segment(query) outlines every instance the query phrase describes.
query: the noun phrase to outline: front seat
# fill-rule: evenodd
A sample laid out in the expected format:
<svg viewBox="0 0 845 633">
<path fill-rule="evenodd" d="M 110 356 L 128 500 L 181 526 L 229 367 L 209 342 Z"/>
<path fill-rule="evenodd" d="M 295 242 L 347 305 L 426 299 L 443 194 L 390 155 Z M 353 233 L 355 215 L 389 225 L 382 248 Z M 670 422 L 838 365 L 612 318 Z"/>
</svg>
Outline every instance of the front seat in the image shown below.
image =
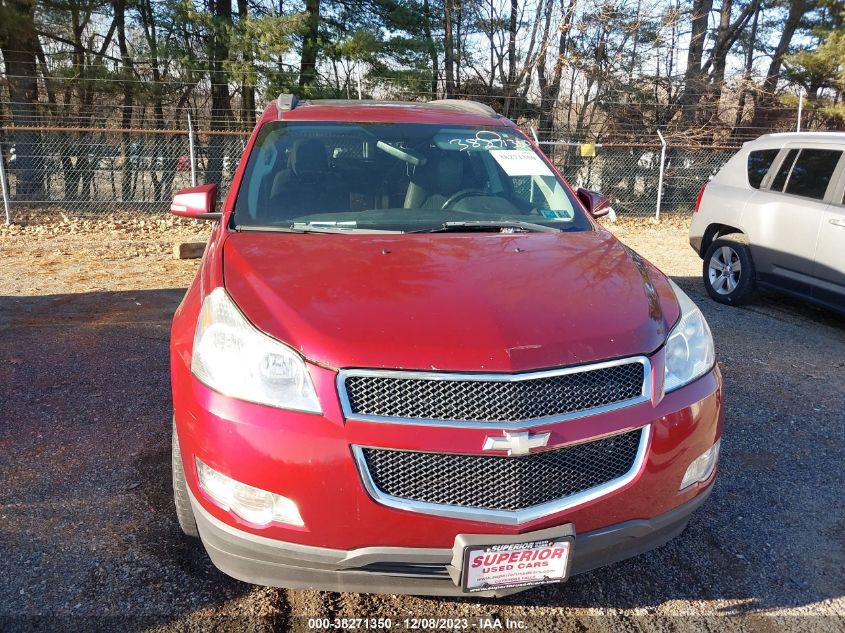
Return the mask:
<svg viewBox="0 0 845 633">
<path fill-rule="evenodd" d="M 462 189 L 464 178 L 464 163 L 462 157 L 456 152 L 440 152 L 436 160 L 431 160 L 425 165 L 417 169 L 411 180 L 405 202 L 405 208 L 440 209 L 450 196 Z"/>
<path fill-rule="evenodd" d="M 345 211 L 341 206 L 342 198 L 338 191 L 334 176 L 329 167 L 326 148 L 322 142 L 316 139 L 304 139 L 295 142 L 290 151 L 287 170 L 280 172 L 274 179 L 270 197 L 274 211 L 274 216 L 284 220 L 314 213 Z"/>
</svg>

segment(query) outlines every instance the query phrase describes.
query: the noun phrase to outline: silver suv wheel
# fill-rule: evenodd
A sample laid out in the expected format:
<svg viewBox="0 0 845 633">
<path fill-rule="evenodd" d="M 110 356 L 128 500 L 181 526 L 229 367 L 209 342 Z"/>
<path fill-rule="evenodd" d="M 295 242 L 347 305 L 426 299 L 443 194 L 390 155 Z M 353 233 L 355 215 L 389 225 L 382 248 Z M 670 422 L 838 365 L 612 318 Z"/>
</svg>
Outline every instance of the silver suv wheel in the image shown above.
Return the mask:
<svg viewBox="0 0 845 633">
<path fill-rule="evenodd" d="M 707 291 L 711 298 L 720 303 L 731 305 L 739 305 L 749 300 L 754 293 L 756 284 L 756 271 L 752 255 L 746 237 L 740 234 L 729 234 L 714 240 L 708 247 L 703 258 L 703 280 Z"/>
<path fill-rule="evenodd" d="M 729 246 L 723 245 L 713 252 L 708 263 L 708 275 L 711 286 L 719 295 L 727 295 L 733 292 L 739 284 L 741 275 L 742 267 L 738 253 Z"/>
</svg>

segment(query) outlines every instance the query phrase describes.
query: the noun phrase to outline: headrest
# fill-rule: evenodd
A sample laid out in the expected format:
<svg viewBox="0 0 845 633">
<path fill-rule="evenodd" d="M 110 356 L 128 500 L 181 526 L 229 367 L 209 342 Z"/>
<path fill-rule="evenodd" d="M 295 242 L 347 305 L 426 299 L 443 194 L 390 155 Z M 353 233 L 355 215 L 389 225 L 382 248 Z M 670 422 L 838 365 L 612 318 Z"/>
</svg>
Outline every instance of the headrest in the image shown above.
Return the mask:
<svg viewBox="0 0 845 633">
<path fill-rule="evenodd" d="M 289 162 L 290 169 L 299 177 L 307 176 L 313 174 L 320 174 L 328 171 L 328 163 L 325 146 L 322 142 L 316 139 L 307 139 L 298 141 L 292 146 Z"/>
<path fill-rule="evenodd" d="M 448 196 L 460 189 L 464 179 L 464 164 L 463 157 L 457 152 L 450 152 L 442 151 L 437 153 L 435 160 L 430 158 L 425 165 L 417 169 L 412 180 L 430 193 L 436 193 Z"/>
</svg>

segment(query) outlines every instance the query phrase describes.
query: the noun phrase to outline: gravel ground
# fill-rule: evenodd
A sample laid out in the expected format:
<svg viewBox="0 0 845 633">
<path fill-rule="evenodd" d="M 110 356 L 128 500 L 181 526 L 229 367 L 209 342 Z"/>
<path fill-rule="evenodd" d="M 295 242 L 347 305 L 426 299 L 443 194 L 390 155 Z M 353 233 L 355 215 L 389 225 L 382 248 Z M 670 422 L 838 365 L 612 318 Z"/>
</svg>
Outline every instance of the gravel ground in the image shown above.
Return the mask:
<svg viewBox="0 0 845 633">
<path fill-rule="evenodd" d="M 280 590 L 246 585 L 216 572 L 201 547 L 181 537 L 172 511 L 169 463 L 170 400 L 168 378 L 168 322 L 198 264 L 170 258 L 172 241 L 203 236 L 203 226 L 171 219 L 108 218 L 87 220 L 40 215 L 27 218 L 26 226 L 0 229 L 0 329 L 0 620 L 0 630 L 262 630 L 307 629 L 307 617 L 389 617 L 399 626 L 405 617 L 499 618 L 522 624 L 525 629 L 551 631 L 666 631 L 719 630 L 763 632 L 783 630 L 845 631 L 845 514 L 843 510 L 845 434 L 845 326 L 841 317 L 772 295 L 742 309 L 722 307 L 707 299 L 699 280 L 700 262 L 686 244 L 685 222 L 620 223 L 612 227 L 619 237 L 671 275 L 702 308 L 713 329 L 726 386 L 726 422 L 721 473 L 714 493 L 680 537 L 652 553 L 571 579 L 567 584 L 535 589 L 503 600 L 441 599 Z"/>
</svg>

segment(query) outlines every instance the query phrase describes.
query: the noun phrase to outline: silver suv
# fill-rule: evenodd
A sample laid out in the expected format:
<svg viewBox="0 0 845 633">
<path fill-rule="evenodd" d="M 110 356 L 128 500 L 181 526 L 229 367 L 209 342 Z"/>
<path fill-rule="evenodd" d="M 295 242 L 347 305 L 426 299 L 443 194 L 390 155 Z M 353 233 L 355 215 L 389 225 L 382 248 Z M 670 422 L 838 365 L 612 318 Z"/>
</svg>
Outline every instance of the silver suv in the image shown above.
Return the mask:
<svg viewBox="0 0 845 633">
<path fill-rule="evenodd" d="M 699 193 L 689 235 L 690 244 L 703 259 L 703 276 L 705 287 L 712 298 L 720 303 L 738 305 L 751 299 L 757 286 L 772 289 L 845 313 L 845 145 L 845 132 L 770 134 L 745 144 Z"/>
</svg>

